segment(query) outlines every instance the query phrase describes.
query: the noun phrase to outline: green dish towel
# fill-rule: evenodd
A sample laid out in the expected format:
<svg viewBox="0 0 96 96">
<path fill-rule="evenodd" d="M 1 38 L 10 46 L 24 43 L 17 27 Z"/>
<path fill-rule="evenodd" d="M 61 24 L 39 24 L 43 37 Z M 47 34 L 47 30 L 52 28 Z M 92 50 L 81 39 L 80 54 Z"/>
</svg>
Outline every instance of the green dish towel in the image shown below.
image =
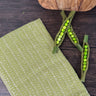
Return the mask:
<svg viewBox="0 0 96 96">
<path fill-rule="evenodd" d="M 25 25 L 11 32 L 0 38 L 0 76 L 10 93 L 11 95 L 12 96 L 90 96 L 87 91 L 83 84 L 80 81 L 77 75 L 70 64 L 64 56 L 60 50 L 58 53 L 59 54 L 52 54 L 52 50 L 54 45 L 54 43 L 51 37 L 40 19 L 38 19 Z"/>
</svg>

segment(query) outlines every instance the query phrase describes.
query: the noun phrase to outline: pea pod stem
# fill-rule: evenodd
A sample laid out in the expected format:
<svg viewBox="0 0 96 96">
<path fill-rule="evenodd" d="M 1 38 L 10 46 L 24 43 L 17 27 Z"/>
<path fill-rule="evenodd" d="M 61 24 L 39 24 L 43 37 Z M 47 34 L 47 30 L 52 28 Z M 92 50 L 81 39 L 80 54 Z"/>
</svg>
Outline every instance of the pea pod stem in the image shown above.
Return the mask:
<svg viewBox="0 0 96 96">
<path fill-rule="evenodd" d="M 66 18 L 67 18 L 65 13 L 63 9 L 60 13 L 63 20 L 62 19 L 62 24 Z"/>
<path fill-rule="evenodd" d="M 69 28 L 67 28 L 71 23 L 72 20 L 76 12 L 75 11 L 71 11 L 69 14 L 69 15 L 65 20 L 65 17 L 63 17 L 63 21 L 64 19 L 65 21 L 64 20 L 60 28 L 60 29 L 55 38 L 55 42 L 54 47 L 52 53 L 54 54 L 58 52 L 58 49 L 61 44 L 63 41 L 65 37 L 67 31 L 66 30 Z M 64 24 L 65 24 L 68 19 L 69 21 L 68 26 L 67 25 L 66 29 L 60 42 L 59 44 L 56 44 L 56 41 L 58 37 L 60 34 L 59 34 L 64 26 Z M 64 15 L 64 14 L 63 13 L 63 15 Z"/>
<path fill-rule="evenodd" d="M 81 82 L 85 82 L 86 74 L 88 69 L 89 63 L 89 58 L 90 48 L 88 42 L 88 35 L 86 35 L 84 36 L 83 45 L 83 51 L 81 57 Z M 83 62 L 84 58 L 83 59 L 84 55 L 84 49 L 85 51 L 84 46 L 87 45 L 87 47 L 88 53 L 87 51 L 88 55 L 87 53 L 87 59 L 85 60 L 87 60 L 84 66 L 84 60 Z M 85 66 L 86 66 L 84 70 L 83 67 Z"/>
<path fill-rule="evenodd" d="M 70 19 L 70 25 L 71 23 L 71 22 L 76 12 L 77 11 L 71 11 L 69 14 L 69 15 L 67 19 Z"/>
<path fill-rule="evenodd" d="M 83 52 L 83 49 L 80 44 L 77 44 L 76 46 L 79 51 L 82 52 Z"/>
<path fill-rule="evenodd" d="M 81 74 L 81 82 L 85 82 L 86 74 L 86 72 L 85 72 Z"/>
<path fill-rule="evenodd" d="M 59 48 L 56 46 L 54 46 L 54 48 L 52 52 L 54 54 L 58 52 Z"/>
<path fill-rule="evenodd" d="M 88 41 L 88 35 L 85 35 L 84 38 L 84 43 L 87 43 Z"/>
</svg>

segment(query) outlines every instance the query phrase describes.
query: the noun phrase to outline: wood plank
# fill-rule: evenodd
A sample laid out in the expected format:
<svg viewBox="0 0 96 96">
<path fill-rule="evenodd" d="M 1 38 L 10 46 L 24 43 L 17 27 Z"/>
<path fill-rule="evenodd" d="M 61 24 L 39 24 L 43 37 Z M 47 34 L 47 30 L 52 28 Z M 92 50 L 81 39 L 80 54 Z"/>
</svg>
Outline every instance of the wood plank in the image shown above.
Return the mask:
<svg viewBox="0 0 96 96">
<path fill-rule="evenodd" d="M 10 96 L 10 95 L 6 87 L 1 79 L 0 80 L 0 96 Z"/>
</svg>

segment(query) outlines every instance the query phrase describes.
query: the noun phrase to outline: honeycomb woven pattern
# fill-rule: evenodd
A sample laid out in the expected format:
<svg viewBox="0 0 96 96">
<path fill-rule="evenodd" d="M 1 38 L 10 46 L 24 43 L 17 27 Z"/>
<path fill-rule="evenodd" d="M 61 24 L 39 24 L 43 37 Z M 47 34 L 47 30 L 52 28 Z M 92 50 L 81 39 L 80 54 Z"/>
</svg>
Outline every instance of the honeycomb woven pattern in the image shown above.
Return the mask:
<svg viewBox="0 0 96 96">
<path fill-rule="evenodd" d="M 38 19 L 36 20 L 27 24 L 11 32 L 0 38 L 0 76 L 7 88 L 10 93 L 11 96 L 90 96 L 87 91 L 83 84 L 80 81 L 77 75 L 71 65 L 62 53 L 63 52 L 59 51 L 58 54 L 52 54 L 52 51 L 54 44 L 53 40 L 48 32 L 40 19 Z"/>
</svg>

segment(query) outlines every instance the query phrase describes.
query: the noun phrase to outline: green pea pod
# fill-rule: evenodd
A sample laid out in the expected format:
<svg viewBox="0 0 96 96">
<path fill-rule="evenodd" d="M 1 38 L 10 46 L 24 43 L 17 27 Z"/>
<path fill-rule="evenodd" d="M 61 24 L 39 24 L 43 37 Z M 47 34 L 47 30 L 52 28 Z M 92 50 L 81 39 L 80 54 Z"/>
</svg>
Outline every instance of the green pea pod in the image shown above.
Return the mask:
<svg viewBox="0 0 96 96">
<path fill-rule="evenodd" d="M 60 45 L 61 45 L 64 39 L 69 25 L 70 25 L 75 13 L 75 11 L 71 11 L 69 15 L 65 20 L 61 26 L 60 29 L 55 38 L 54 48 L 53 49 L 53 53 L 57 53 Z"/>
<path fill-rule="evenodd" d="M 89 63 L 89 58 L 90 48 L 88 42 L 88 35 L 86 35 L 84 36 L 83 45 L 83 51 L 81 55 L 81 81 L 84 82 L 85 82 L 86 72 L 87 74 Z"/>
<path fill-rule="evenodd" d="M 81 53 L 83 50 L 83 49 L 80 44 L 79 41 L 79 40 L 72 27 L 72 25 L 70 25 L 67 31 L 67 34 L 71 41 L 79 50 Z M 63 19 L 64 22 L 65 18 L 67 18 L 65 13 L 63 9 L 61 12 L 61 15 Z M 72 37 L 71 38 L 71 36 L 72 36 Z"/>
<path fill-rule="evenodd" d="M 83 48 L 81 46 L 79 42 L 79 40 L 72 27 L 73 26 L 68 26 L 67 34 L 73 44 L 77 47 L 80 52 L 83 52 Z"/>
</svg>

